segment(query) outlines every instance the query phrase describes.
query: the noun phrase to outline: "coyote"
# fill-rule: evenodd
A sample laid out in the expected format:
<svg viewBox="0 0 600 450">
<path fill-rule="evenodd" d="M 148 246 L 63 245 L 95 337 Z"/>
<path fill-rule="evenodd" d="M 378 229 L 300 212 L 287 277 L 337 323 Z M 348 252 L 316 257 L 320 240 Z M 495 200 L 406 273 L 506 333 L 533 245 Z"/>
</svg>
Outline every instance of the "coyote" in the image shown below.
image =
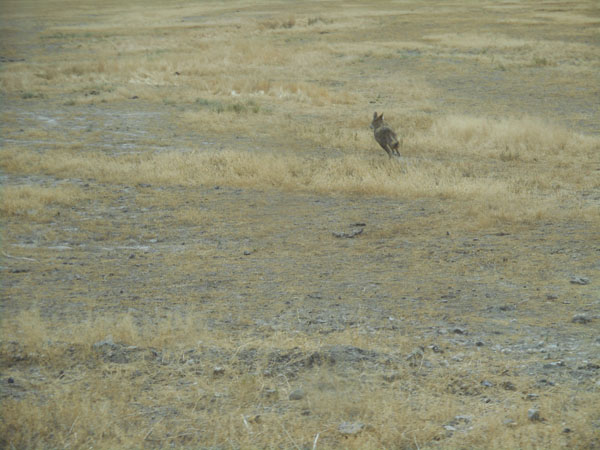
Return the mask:
<svg viewBox="0 0 600 450">
<path fill-rule="evenodd" d="M 375 139 L 386 152 L 390 158 L 394 155 L 396 156 L 400 156 L 398 150 L 399 142 L 396 134 L 384 121 L 382 112 L 378 117 L 375 111 L 370 128 L 374 130 L 374 135 Z"/>
</svg>

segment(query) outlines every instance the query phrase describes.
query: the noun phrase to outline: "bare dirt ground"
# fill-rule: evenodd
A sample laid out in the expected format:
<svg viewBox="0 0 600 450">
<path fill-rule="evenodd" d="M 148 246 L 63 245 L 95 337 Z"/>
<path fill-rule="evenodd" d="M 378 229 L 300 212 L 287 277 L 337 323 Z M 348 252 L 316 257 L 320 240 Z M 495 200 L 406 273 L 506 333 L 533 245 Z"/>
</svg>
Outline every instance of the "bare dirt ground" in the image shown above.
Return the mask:
<svg viewBox="0 0 600 450">
<path fill-rule="evenodd" d="M 49 26 L 88 29 L 80 11 L 71 22 L 55 12 L 37 35 L 16 40 L 3 62 L 2 219 L 0 394 L 2 404 L 0 444 L 7 448 L 163 448 L 600 448 L 600 225 L 600 165 L 598 140 L 599 71 L 561 69 L 561 63 L 540 56 L 513 70 L 525 48 L 486 65 L 465 53 L 460 33 L 508 33 L 515 39 L 538 39 L 553 26 L 523 7 L 518 17 L 538 17 L 538 28 L 505 22 L 514 17 L 503 11 L 485 31 L 458 11 L 427 26 L 428 4 L 371 16 L 359 40 L 352 37 L 360 6 L 346 14 L 350 25 L 336 27 L 335 5 L 313 6 L 307 20 L 299 10 L 291 27 L 285 7 L 277 4 L 277 14 L 243 1 L 236 10 L 199 11 L 184 3 L 181 12 L 166 9 L 185 24 L 184 33 L 223 28 L 225 34 L 258 22 L 260 32 L 293 33 L 276 39 L 296 47 L 323 35 L 328 45 L 361 45 L 377 38 L 389 44 L 403 27 L 407 36 L 424 35 L 413 48 L 392 50 L 397 57 L 360 50 L 351 70 L 316 84 L 350 91 L 354 80 L 394 73 L 430 90 L 425 99 L 413 91 L 409 100 L 396 92 L 396 106 L 390 106 L 394 85 L 383 83 L 376 95 L 344 104 L 312 99 L 308 108 L 274 98 L 231 100 L 231 90 L 202 92 L 182 104 L 176 86 L 137 89 L 136 84 L 98 88 L 97 80 L 69 92 L 63 79 L 42 89 L 16 89 L 10 65 L 59 60 L 78 51 L 72 40 Z M 566 162 L 537 141 L 520 147 L 514 143 L 462 153 L 446 143 L 442 118 L 451 114 L 481 116 L 494 120 L 510 115 L 544 117 L 591 143 L 582 155 L 565 144 L 574 157 Z M 436 191 L 389 192 L 339 186 L 361 168 L 350 165 L 356 159 L 388 179 L 432 176 L 432 190 L 445 183 L 444 172 L 430 166 L 459 164 L 462 179 L 514 181 L 504 203 L 492 196 Z M 367 131 L 372 108 L 393 108 L 406 138 L 403 161 L 388 160 Z M 338 164 L 343 168 L 320 185 L 319 180 L 272 182 L 269 152 L 291 158 L 299 154 L 316 166 Z M 576 1 L 580 15 L 566 15 L 561 45 L 587 43 L 597 58 L 599 41 L 581 17 L 597 24 L 598 10 Z M 360 123 L 364 109 L 364 129 L 334 136 L 335 110 Z M 12 27 L 33 30 L 34 12 L 3 20 L 3 34 L 12 36 Z M 268 162 L 240 174 L 233 150 Z M 215 126 L 222 121 L 266 123 L 265 127 L 224 131 Z M 172 162 L 181 179 L 166 172 L 174 155 L 189 155 L 190 174 Z M 128 35 L 120 32 L 90 30 L 86 42 Z M 323 34 L 300 26 L 319 16 Z M 278 117 L 293 113 L 294 136 Z M 515 198 L 514 215 L 510 214 L 513 191 L 529 195 Z M 291 162 L 280 169 L 293 178 Z M 357 95 L 369 89 L 357 82 Z"/>
</svg>

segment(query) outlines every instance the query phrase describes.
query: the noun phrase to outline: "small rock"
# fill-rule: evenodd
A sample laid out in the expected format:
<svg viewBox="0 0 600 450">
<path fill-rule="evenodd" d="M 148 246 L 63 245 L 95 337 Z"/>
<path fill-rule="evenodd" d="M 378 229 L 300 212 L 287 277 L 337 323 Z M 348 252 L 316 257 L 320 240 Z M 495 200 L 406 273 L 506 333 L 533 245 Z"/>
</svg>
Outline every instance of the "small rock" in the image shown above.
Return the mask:
<svg viewBox="0 0 600 450">
<path fill-rule="evenodd" d="M 584 313 L 581 314 L 576 314 L 573 316 L 571 321 L 574 323 L 586 324 L 591 322 L 592 320 L 593 319 L 586 314 Z"/>
<path fill-rule="evenodd" d="M 306 395 L 305 391 L 301 388 L 300 388 L 293 390 L 289 395 L 289 400 L 294 400 L 294 401 L 298 400 L 302 400 Z"/>
<path fill-rule="evenodd" d="M 561 367 L 565 366 L 565 363 L 561 360 L 553 362 L 546 364 L 544 364 L 543 368 L 548 369 L 552 369 L 557 367 Z"/>
<path fill-rule="evenodd" d="M 219 366 L 215 366 L 213 369 L 213 375 L 216 376 L 220 376 L 224 375 L 225 371 L 225 370 L 223 367 Z"/>
<path fill-rule="evenodd" d="M 516 310 L 516 306 L 511 304 L 506 304 L 498 307 L 499 310 L 502 311 L 506 312 L 508 311 L 512 311 Z"/>
<path fill-rule="evenodd" d="M 278 393 L 277 389 L 271 388 L 264 388 L 261 392 L 261 396 L 265 398 L 272 399 L 276 399 L 278 394 Z"/>
<path fill-rule="evenodd" d="M 458 415 L 454 417 L 453 422 L 457 424 L 461 422 L 468 424 L 469 423 L 472 421 L 472 416 L 468 415 Z"/>
<path fill-rule="evenodd" d="M 546 297 L 547 300 L 557 300 L 558 298 L 558 296 L 553 294 L 547 294 Z"/>
<path fill-rule="evenodd" d="M 458 327 L 455 328 L 451 331 L 455 334 L 463 335 L 467 334 L 467 331 L 465 329 Z"/>
<path fill-rule="evenodd" d="M 483 380 L 481 383 L 482 386 L 487 387 L 493 387 L 494 385 L 493 383 L 487 380 Z"/>
<path fill-rule="evenodd" d="M 244 250 L 243 254 L 246 256 L 251 255 L 252 253 L 252 251 L 248 250 Z"/>
<path fill-rule="evenodd" d="M 586 285 L 590 283 L 590 282 L 589 278 L 575 276 L 570 279 L 570 283 L 573 284 L 582 285 Z"/>
<path fill-rule="evenodd" d="M 515 385 L 510 381 L 506 381 L 501 384 L 501 385 L 505 390 L 509 390 L 514 391 L 517 389 Z"/>
<path fill-rule="evenodd" d="M 13 384 L 14 383 L 14 379 L 11 377 L 10 376 L 7 380 L 8 385 L 9 384 Z"/>
<path fill-rule="evenodd" d="M 424 354 L 423 353 L 423 349 L 419 348 L 418 348 L 414 350 L 406 357 L 406 359 L 411 367 L 415 367 L 420 365 L 423 359 Z"/>
<path fill-rule="evenodd" d="M 354 238 L 354 237 L 359 235 L 363 233 L 364 228 L 359 228 L 361 229 L 355 229 L 350 232 L 351 233 L 339 232 L 332 232 L 333 235 L 337 238 Z"/>
<path fill-rule="evenodd" d="M 250 423 L 254 424 L 258 424 L 262 422 L 261 416 L 259 415 L 253 415 L 255 416 L 251 416 L 247 417 L 247 422 Z"/>
<path fill-rule="evenodd" d="M 531 401 L 536 400 L 539 398 L 539 394 L 531 393 L 530 393 L 526 395 L 526 399 Z"/>
<path fill-rule="evenodd" d="M 463 353 L 459 353 L 451 358 L 453 361 L 458 362 L 462 362 L 464 357 L 464 355 Z"/>
<path fill-rule="evenodd" d="M 390 382 L 392 382 L 401 378 L 401 376 L 399 372 L 396 371 L 385 374 L 383 374 L 382 377 L 385 381 Z"/>
<path fill-rule="evenodd" d="M 478 341 L 474 344 L 478 347 L 481 347 L 485 345 L 484 342 L 480 341 Z"/>
<path fill-rule="evenodd" d="M 533 408 L 528 410 L 528 419 L 533 422 L 540 421 L 542 420 L 540 414 L 539 409 L 535 408 Z"/>
<path fill-rule="evenodd" d="M 503 421 L 503 423 L 505 426 L 512 427 L 516 426 L 516 422 L 512 419 L 508 418 Z"/>
<path fill-rule="evenodd" d="M 338 431 L 342 434 L 347 436 L 359 434 L 365 428 L 365 424 L 358 422 L 342 422 L 338 427 Z"/>
<path fill-rule="evenodd" d="M 568 427 L 566 427 L 563 429 L 563 433 L 571 433 L 572 431 L 573 430 Z"/>
<path fill-rule="evenodd" d="M 97 342 L 93 344 L 93 347 L 98 348 L 98 347 L 107 346 L 113 346 L 115 345 L 114 342 L 112 335 L 108 335 L 104 340 L 100 341 Z"/>
<path fill-rule="evenodd" d="M 448 431 L 452 432 L 456 431 L 456 428 L 454 426 L 448 425 L 444 425 L 443 428 Z"/>
<path fill-rule="evenodd" d="M 593 362 L 585 361 L 584 360 L 582 365 L 577 368 L 580 370 L 596 370 L 600 369 L 600 364 Z"/>
</svg>

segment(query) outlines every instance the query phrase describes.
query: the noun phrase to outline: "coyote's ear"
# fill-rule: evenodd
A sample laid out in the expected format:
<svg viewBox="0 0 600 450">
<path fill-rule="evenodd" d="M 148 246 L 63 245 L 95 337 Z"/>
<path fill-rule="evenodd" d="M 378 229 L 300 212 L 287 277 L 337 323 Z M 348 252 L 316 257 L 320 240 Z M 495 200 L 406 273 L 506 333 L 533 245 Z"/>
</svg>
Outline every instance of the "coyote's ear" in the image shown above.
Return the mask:
<svg viewBox="0 0 600 450">
<path fill-rule="evenodd" d="M 377 112 L 374 112 L 373 120 L 374 118 L 374 120 L 377 119 Z"/>
<path fill-rule="evenodd" d="M 381 113 L 379 117 L 379 119 L 383 119 L 383 113 Z"/>
</svg>

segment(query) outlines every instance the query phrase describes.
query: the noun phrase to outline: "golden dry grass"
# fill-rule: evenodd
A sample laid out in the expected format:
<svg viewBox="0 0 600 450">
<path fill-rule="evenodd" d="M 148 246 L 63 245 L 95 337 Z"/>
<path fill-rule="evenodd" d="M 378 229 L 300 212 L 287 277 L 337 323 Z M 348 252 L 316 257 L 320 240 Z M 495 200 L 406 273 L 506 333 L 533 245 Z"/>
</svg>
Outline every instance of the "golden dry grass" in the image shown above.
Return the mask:
<svg viewBox="0 0 600 450">
<path fill-rule="evenodd" d="M 600 220 L 600 168 L 598 7 L 592 2 L 264 2 L 132 2 L 3 1 L 0 26 L 2 128 L 0 212 L 3 226 L 0 356 L 0 445 L 7 448 L 442 448 L 596 448 L 600 445 L 597 335 Z M 402 139 L 401 159 L 391 161 L 377 145 L 368 126 L 374 110 L 380 111 Z M 345 437 L 338 428 L 341 422 L 363 422 L 362 432 Z M 359 227 L 365 231 L 353 239 L 333 237 Z M 591 323 L 571 322 L 574 312 L 586 313 Z M 539 408 L 542 421 L 527 420 L 528 409 Z M 295 402 L 288 395 L 301 386 L 306 396 Z M 569 283 L 575 275 L 589 278 L 587 286 Z"/>
</svg>

